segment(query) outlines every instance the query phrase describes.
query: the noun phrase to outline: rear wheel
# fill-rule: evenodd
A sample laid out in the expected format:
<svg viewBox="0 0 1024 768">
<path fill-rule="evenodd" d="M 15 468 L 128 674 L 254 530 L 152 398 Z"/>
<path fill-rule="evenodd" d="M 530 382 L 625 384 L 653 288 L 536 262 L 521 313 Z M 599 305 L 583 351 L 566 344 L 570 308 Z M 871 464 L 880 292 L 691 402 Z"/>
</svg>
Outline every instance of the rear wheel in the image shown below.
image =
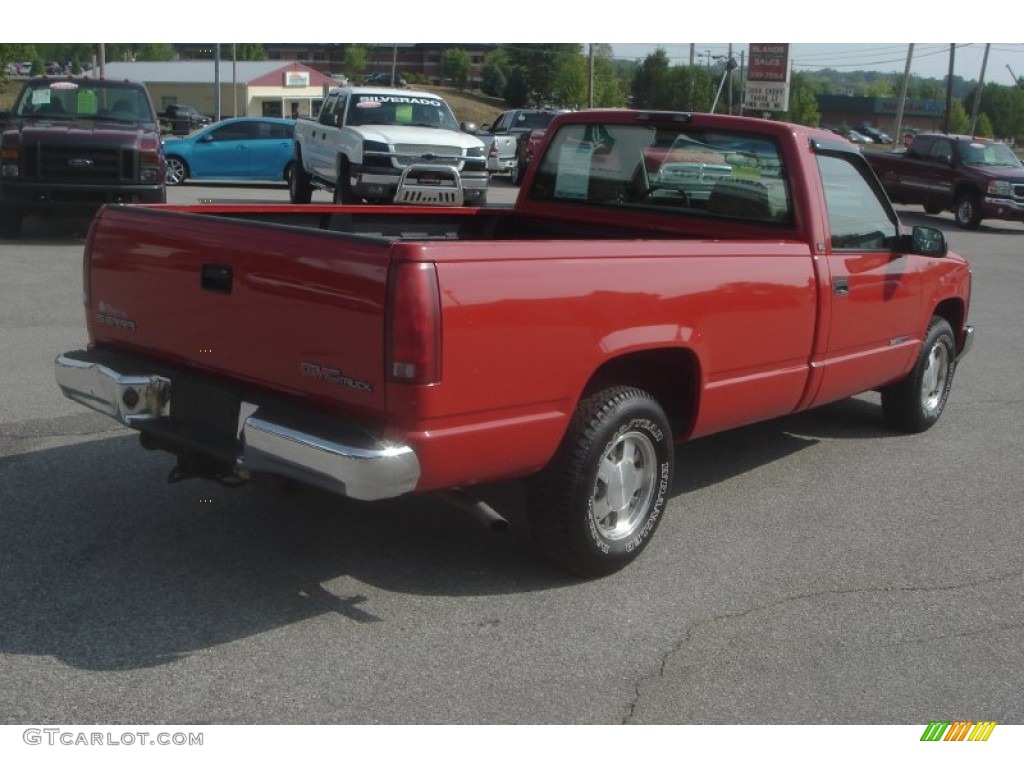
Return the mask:
<svg viewBox="0 0 1024 768">
<path fill-rule="evenodd" d="M 631 387 L 616 387 L 593 394 L 578 405 L 567 434 L 551 464 L 533 481 L 529 528 L 540 553 L 555 566 L 582 576 L 597 577 L 616 572 L 636 558 L 649 542 L 661 518 L 671 485 L 673 458 L 672 434 L 662 407 L 647 393 Z"/>
<path fill-rule="evenodd" d="M 941 415 L 950 393 L 956 365 L 954 334 L 948 322 L 941 317 L 934 317 L 930 324 L 913 370 L 906 378 L 883 389 L 881 393 L 884 417 L 891 427 L 900 431 L 911 433 L 923 432 L 935 424 Z"/>
<path fill-rule="evenodd" d="M 183 184 L 188 177 L 188 170 L 187 166 L 183 160 L 175 156 L 168 156 L 166 159 L 166 171 L 165 178 L 167 186 L 175 186 Z"/>
<path fill-rule="evenodd" d="M 311 200 L 313 189 L 310 178 L 304 167 L 303 167 L 301 156 L 293 160 L 289 167 L 287 175 L 290 201 L 294 204 L 308 204 Z"/>
</svg>

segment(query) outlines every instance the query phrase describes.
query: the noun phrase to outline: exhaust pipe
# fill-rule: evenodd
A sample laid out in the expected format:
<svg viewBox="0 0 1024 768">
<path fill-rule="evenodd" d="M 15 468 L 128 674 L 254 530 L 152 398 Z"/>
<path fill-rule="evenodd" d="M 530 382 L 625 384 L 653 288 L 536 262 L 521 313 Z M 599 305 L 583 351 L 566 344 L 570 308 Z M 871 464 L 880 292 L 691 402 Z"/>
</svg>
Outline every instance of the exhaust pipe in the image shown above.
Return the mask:
<svg viewBox="0 0 1024 768">
<path fill-rule="evenodd" d="M 511 526 L 508 520 L 501 515 L 488 504 L 482 500 L 461 489 L 457 488 L 439 492 L 438 497 L 451 505 L 471 514 L 483 525 L 493 533 L 505 533 L 509 531 Z"/>
</svg>

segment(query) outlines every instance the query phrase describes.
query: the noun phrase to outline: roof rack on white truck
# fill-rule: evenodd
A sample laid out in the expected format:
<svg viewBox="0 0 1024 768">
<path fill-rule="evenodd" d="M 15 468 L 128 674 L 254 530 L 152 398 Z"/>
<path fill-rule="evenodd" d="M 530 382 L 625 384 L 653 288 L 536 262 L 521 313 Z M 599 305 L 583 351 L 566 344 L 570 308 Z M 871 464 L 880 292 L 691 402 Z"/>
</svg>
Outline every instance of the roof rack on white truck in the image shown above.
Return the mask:
<svg viewBox="0 0 1024 768">
<path fill-rule="evenodd" d="M 483 142 L 461 129 L 449 105 L 437 94 L 412 90 L 369 87 L 331 88 L 318 117 L 297 120 L 294 143 L 295 160 L 288 185 L 292 203 L 309 203 L 314 188 L 332 191 L 335 204 L 394 203 L 409 205 L 485 205 L 488 179 Z"/>
</svg>

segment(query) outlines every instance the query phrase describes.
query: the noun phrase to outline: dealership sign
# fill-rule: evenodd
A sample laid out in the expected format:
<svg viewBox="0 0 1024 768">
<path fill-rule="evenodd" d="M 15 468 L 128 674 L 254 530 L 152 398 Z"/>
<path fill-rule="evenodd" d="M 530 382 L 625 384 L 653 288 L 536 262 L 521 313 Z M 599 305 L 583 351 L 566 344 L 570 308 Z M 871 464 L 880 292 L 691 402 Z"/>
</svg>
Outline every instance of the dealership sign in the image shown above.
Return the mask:
<svg viewBox="0 0 1024 768">
<path fill-rule="evenodd" d="M 789 61 L 789 44 L 749 44 L 749 62 L 744 97 L 744 109 L 759 112 L 786 112 L 789 107 L 790 66 Z"/>
<path fill-rule="evenodd" d="M 286 71 L 284 74 L 284 86 L 288 87 L 305 88 L 310 86 L 310 75 L 308 71 Z"/>
</svg>

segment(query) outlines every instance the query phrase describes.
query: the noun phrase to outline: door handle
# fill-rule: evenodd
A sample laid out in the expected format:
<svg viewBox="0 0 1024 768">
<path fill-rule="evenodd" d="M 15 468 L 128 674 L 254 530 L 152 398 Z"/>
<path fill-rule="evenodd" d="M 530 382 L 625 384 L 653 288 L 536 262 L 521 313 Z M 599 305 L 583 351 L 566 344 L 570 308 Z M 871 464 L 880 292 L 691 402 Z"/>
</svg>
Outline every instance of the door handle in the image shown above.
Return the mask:
<svg viewBox="0 0 1024 768">
<path fill-rule="evenodd" d="M 833 280 L 833 293 L 838 296 L 845 296 L 849 295 L 849 283 L 848 278 L 837 278 Z"/>
<path fill-rule="evenodd" d="M 209 264 L 203 264 L 201 270 L 201 286 L 203 290 L 225 294 L 230 294 L 232 291 L 233 273 L 232 267 L 227 265 Z"/>
</svg>

